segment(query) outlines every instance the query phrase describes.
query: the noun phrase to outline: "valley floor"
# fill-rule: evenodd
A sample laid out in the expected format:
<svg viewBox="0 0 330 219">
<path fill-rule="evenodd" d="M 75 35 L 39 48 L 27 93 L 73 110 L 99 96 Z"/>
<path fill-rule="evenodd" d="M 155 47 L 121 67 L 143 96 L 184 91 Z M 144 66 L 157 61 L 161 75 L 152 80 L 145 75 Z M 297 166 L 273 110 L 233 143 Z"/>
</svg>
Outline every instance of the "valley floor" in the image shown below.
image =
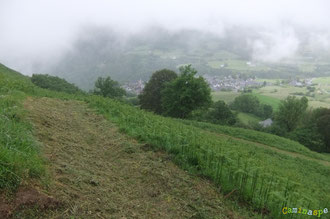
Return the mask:
<svg viewBox="0 0 330 219">
<path fill-rule="evenodd" d="M 48 189 L 44 192 L 53 197 L 61 203 L 62 207 L 44 212 L 20 213 L 21 216 L 30 214 L 35 217 L 46 218 L 239 218 L 238 214 L 226 206 L 224 198 L 218 191 L 216 187 L 207 180 L 189 174 L 175 165 L 166 153 L 159 151 L 154 151 L 147 145 L 141 144 L 119 132 L 118 128 L 92 111 L 83 103 L 75 101 L 67 101 L 45 98 L 36 99 L 28 98 L 25 103 L 25 107 L 29 112 L 29 117 L 35 127 L 35 134 L 42 145 L 41 147 L 50 171 L 50 184 Z"/>
</svg>

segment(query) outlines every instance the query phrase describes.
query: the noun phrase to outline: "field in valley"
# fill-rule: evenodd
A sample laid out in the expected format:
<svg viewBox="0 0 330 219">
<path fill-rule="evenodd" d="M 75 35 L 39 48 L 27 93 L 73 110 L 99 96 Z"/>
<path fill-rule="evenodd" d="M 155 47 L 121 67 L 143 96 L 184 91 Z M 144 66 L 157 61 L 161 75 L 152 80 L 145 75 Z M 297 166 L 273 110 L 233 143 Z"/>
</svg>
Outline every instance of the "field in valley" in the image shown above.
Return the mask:
<svg viewBox="0 0 330 219">
<path fill-rule="evenodd" d="M 287 96 L 292 95 L 299 97 L 299 98 L 305 95 L 309 95 L 307 97 L 309 101 L 309 107 L 316 108 L 321 107 L 330 108 L 330 77 L 322 77 L 313 79 L 315 90 L 314 92 L 310 93 L 306 87 L 296 87 L 288 85 L 275 85 L 263 87 L 253 90 L 252 94 L 256 96 L 262 104 L 267 104 L 272 106 L 274 111 L 277 110 L 281 100 L 285 99 Z M 235 98 L 241 94 L 239 92 L 223 91 L 212 92 L 212 97 L 214 101 L 223 100 L 228 104 L 234 101 Z M 263 120 L 255 116 L 243 113 L 239 113 L 238 117 L 242 123 L 248 124 L 249 120 L 253 122 Z M 271 79 L 273 80 L 265 79 L 258 79 L 258 81 L 266 81 L 271 83 L 275 83 L 281 80 Z"/>
</svg>

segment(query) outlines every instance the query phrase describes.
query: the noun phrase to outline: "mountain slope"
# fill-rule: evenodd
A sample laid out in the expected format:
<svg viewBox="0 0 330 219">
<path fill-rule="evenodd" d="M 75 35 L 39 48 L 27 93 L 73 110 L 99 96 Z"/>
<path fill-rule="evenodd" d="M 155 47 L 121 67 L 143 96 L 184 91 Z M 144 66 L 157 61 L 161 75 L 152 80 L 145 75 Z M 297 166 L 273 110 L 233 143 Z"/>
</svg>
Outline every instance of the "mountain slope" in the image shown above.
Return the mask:
<svg viewBox="0 0 330 219">
<path fill-rule="evenodd" d="M 173 164 L 165 153 L 159 151 L 154 152 L 146 145 L 140 144 L 120 133 L 116 127 L 87 108 L 85 104 L 75 101 L 64 101 L 46 98 L 36 99 L 28 98 L 24 105 L 30 113 L 31 119 L 35 126 L 37 138 L 43 143 L 43 152 L 49 161 L 48 165 L 54 181 L 49 192 L 64 204 L 64 209 L 48 212 L 45 216 L 52 217 L 105 218 L 135 217 L 140 218 L 189 218 L 193 217 L 206 218 L 225 218 L 233 214 L 224 207 L 223 198 L 212 184 L 206 180 L 202 180 L 188 174 Z"/>
<path fill-rule="evenodd" d="M 327 207 L 330 202 L 330 167 L 324 164 L 329 158 L 316 154 L 309 154 L 309 150 L 297 143 L 272 135 L 248 130 L 197 123 L 195 124 L 155 115 L 117 101 L 97 96 L 83 95 L 72 95 L 45 90 L 34 86 L 29 79 L 3 66 L 0 70 L 0 115 L 1 145 L 0 168 L 1 172 L 0 183 L 2 190 L 15 189 L 25 185 L 37 185 L 45 192 L 56 197 L 64 204 L 63 208 L 44 212 L 45 217 L 65 215 L 87 216 L 90 212 L 106 216 L 108 207 L 113 214 L 124 215 L 146 214 L 155 216 L 154 208 L 164 215 L 206 217 L 224 217 L 234 215 L 231 211 L 232 205 L 226 206 L 217 190 L 234 200 L 246 203 L 254 209 L 237 213 L 252 214 L 256 210 L 276 218 L 281 216 L 280 209 L 284 206 L 300 206 L 304 208 L 318 209 Z M 194 176 L 189 175 L 168 161 L 169 158 Z M 42 214 L 36 211 L 23 210 L 20 215 Z M 212 184 L 196 177 L 196 175 L 208 178 Z M 123 212 L 122 206 L 126 204 L 129 211 Z M 289 151 L 302 155 L 292 157 Z M 144 205 L 136 204 L 135 200 L 140 200 Z M 206 190 L 195 189 L 205 186 Z M 31 117 L 32 121 L 27 120 L 27 115 Z M 35 124 L 34 129 L 31 125 L 31 121 Z M 0 200 L 0 214 L 2 208 Z M 146 148 L 158 151 L 151 151 Z"/>
<path fill-rule="evenodd" d="M 268 147 L 262 147 L 254 142 L 243 140 L 226 135 L 221 135 L 190 125 L 184 124 L 180 121 L 155 115 L 134 108 L 115 101 L 95 97 L 88 100 L 91 107 L 95 108 L 109 119 L 119 126 L 122 131 L 137 139 L 152 145 L 157 148 L 163 148 L 170 153 L 174 154 L 182 167 L 206 176 L 213 180 L 225 194 L 234 191 L 239 191 L 240 199 L 247 201 L 258 209 L 266 208 L 270 210 L 273 217 L 280 217 L 282 206 L 302 206 L 306 208 L 326 208 L 330 200 L 330 186 L 329 182 L 330 168 L 323 161 L 317 162 L 313 159 L 307 159 L 303 156 L 296 157 L 289 153 L 284 153 L 275 150 L 271 147 L 279 147 L 276 141 L 287 144 L 287 148 L 282 145 L 281 149 L 290 151 L 290 147 L 293 146 L 292 150 L 302 154 L 308 151 L 304 146 L 280 137 L 259 132 L 250 132 L 244 129 L 243 139 L 251 137 L 261 139 L 264 135 L 263 144 Z M 325 156 L 321 156 L 324 161 L 328 160 Z M 319 156 L 310 155 L 315 159 Z M 238 132 L 242 129 L 234 129 Z"/>
</svg>

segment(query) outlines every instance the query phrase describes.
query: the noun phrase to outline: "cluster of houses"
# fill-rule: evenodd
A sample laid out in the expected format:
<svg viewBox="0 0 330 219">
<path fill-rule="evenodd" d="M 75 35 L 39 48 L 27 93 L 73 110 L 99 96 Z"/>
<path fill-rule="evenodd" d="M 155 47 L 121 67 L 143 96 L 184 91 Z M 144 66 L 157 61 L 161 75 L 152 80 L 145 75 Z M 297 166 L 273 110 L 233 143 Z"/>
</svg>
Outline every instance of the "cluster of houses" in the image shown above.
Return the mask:
<svg viewBox="0 0 330 219">
<path fill-rule="evenodd" d="M 289 82 L 289 85 L 297 87 L 311 86 L 313 84 L 312 80 L 314 79 L 303 79 L 301 80 L 293 80 Z"/>
<path fill-rule="evenodd" d="M 223 78 L 222 78 L 215 76 L 211 76 L 205 75 L 203 76 L 210 86 L 210 87 L 213 91 L 226 90 L 237 91 L 235 92 L 241 91 L 247 88 L 259 87 L 263 85 L 263 83 L 257 81 L 253 78 L 235 78 L 231 76 L 227 76 Z M 140 81 L 127 83 L 122 86 L 127 92 L 136 94 L 140 94 L 144 88 L 146 82 L 145 82 L 140 79 Z"/>
<path fill-rule="evenodd" d="M 259 87 L 263 86 L 263 82 L 259 82 L 254 79 L 256 78 L 244 78 L 228 76 L 221 78 L 216 76 L 212 76 L 204 75 L 205 80 L 209 83 L 210 87 L 213 91 L 226 90 L 237 91 L 235 92 L 241 91 L 247 88 Z"/>
<path fill-rule="evenodd" d="M 145 84 L 145 82 L 140 79 L 139 81 L 135 82 L 130 82 L 123 85 L 122 88 L 124 88 L 127 92 L 135 94 L 140 94 L 144 88 Z"/>
<path fill-rule="evenodd" d="M 262 86 L 268 86 L 273 84 L 268 82 L 265 84 L 264 82 L 256 81 L 254 77 L 243 77 L 231 76 L 231 75 L 223 77 L 204 75 L 203 76 L 209 85 L 212 90 L 213 91 L 228 90 L 236 92 L 242 91 L 248 88 L 258 88 Z M 144 88 L 146 82 L 144 82 L 141 79 L 135 82 L 131 82 L 127 83 L 122 86 L 127 92 L 136 94 L 140 94 Z M 312 79 L 302 79 L 300 80 L 292 80 L 288 82 L 289 85 L 297 87 L 301 87 L 310 86 L 313 84 Z"/>
</svg>

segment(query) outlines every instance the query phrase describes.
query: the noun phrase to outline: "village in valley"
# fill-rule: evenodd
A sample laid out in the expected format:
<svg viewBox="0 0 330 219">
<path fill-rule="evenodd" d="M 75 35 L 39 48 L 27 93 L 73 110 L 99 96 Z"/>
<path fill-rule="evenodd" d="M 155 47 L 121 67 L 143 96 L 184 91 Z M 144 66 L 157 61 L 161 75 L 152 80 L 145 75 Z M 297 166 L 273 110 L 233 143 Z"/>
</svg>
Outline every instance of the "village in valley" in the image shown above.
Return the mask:
<svg viewBox="0 0 330 219">
<path fill-rule="evenodd" d="M 228 91 L 239 92 L 247 90 L 245 89 L 250 89 L 276 85 L 282 85 L 284 84 L 295 87 L 305 87 L 313 85 L 313 79 L 311 78 L 301 79 L 297 79 L 279 80 L 273 83 L 274 82 L 263 81 L 254 77 L 247 76 L 242 74 L 243 75 L 237 74 L 239 75 L 232 75 L 221 77 L 217 76 L 203 75 L 204 79 L 206 80 L 210 87 L 212 91 Z M 127 92 L 139 95 L 141 93 L 147 81 L 144 81 L 140 79 L 140 80 L 133 82 L 126 83 L 122 86 Z"/>
</svg>

